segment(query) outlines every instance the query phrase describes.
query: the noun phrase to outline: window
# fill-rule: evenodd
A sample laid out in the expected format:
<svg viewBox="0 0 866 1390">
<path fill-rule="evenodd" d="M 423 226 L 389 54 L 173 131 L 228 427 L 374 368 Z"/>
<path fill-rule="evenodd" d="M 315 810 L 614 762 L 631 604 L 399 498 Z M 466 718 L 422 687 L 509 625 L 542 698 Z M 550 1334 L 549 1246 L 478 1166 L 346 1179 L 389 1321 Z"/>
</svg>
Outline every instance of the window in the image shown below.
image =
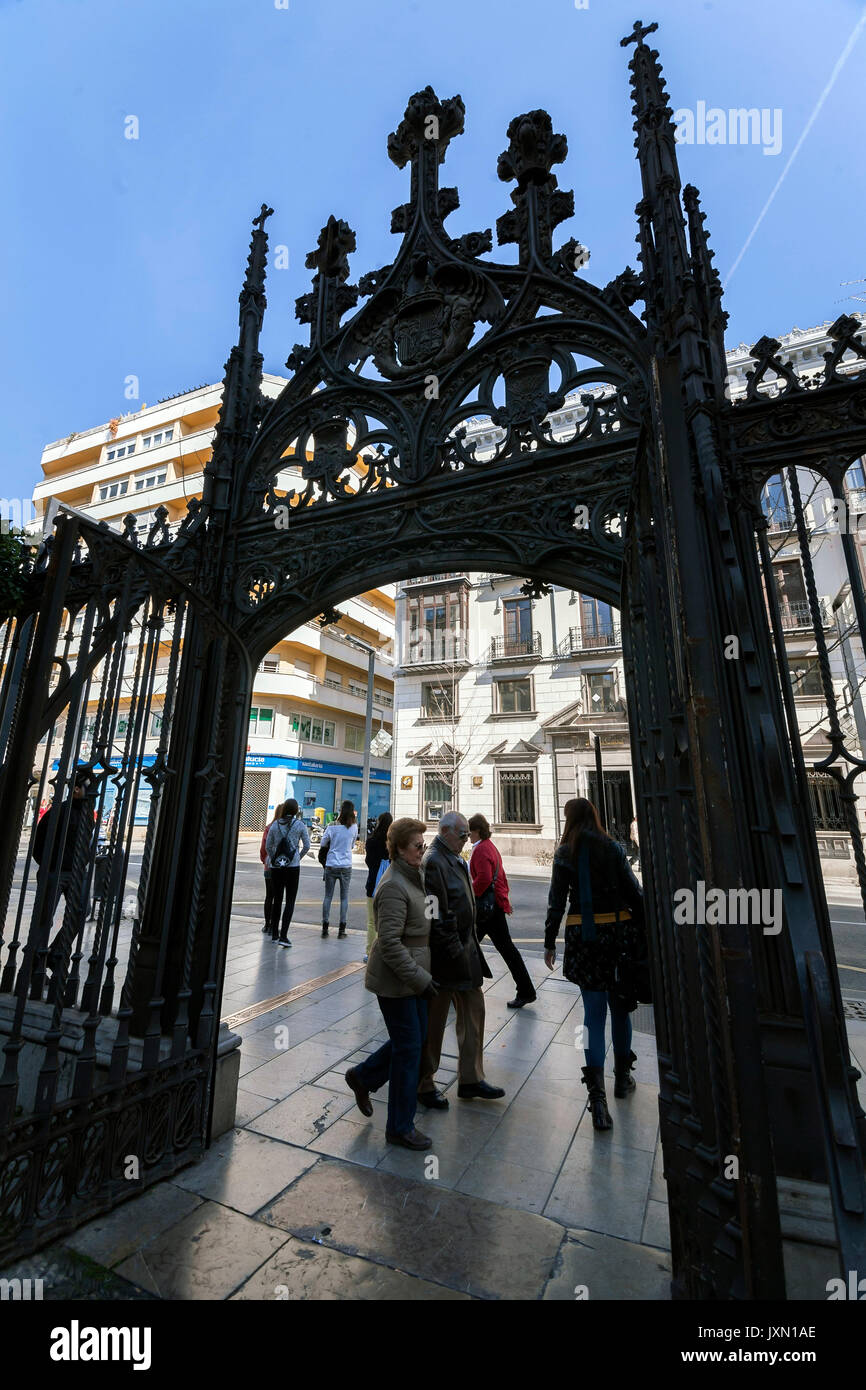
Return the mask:
<svg viewBox="0 0 866 1390">
<path fill-rule="evenodd" d="M 362 685 L 350 679 L 348 685 L 349 693 L 355 696 L 366 700 L 367 694 L 367 685 Z"/>
<path fill-rule="evenodd" d="M 533 771 L 503 771 L 498 772 L 499 782 L 500 822 L 504 824 L 536 824 L 535 808 L 534 777 Z"/>
<path fill-rule="evenodd" d="M 99 491 L 99 497 L 100 501 L 108 500 L 126 495 L 128 488 L 128 479 L 100 486 Z"/>
<path fill-rule="evenodd" d="M 612 671 L 602 673 L 592 673 L 587 676 L 588 712 L 606 712 L 614 709 L 616 693 L 615 684 L 615 675 Z"/>
<path fill-rule="evenodd" d="M 495 682 L 497 705 L 496 713 L 521 713 L 530 711 L 532 707 L 532 685 L 530 677 L 521 679 L 503 680 Z"/>
<path fill-rule="evenodd" d="M 272 673 L 278 673 L 280 668 L 280 662 L 279 657 L 269 656 L 264 658 L 260 664 L 259 669 L 261 672 Z"/>
<path fill-rule="evenodd" d="M 828 774 L 807 772 L 812 809 L 817 829 L 827 831 L 848 829 L 840 794 L 839 785 L 833 777 Z"/>
<path fill-rule="evenodd" d="M 450 779 L 444 778 L 437 773 L 427 772 L 424 776 L 424 818 L 428 821 L 439 821 L 444 814 L 452 809 L 452 792 Z"/>
<path fill-rule="evenodd" d="M 504 645 L 503 656 L 523 655 L 532 652 L 532 601 L 526 597 L 516 600 L 506 600 L 504 604 Z"/>
<path fill-rule="evenodd" d="M 249 729 L 249 735 L 257 737 L 268 737 L 273 735 L 273 708 L 257 707 L 252 707 L 250 712 Z"/>
<path fill-rule="evenodd" d="M 135 490 L 139 491 L 152 488 L 165 483 L 167 474 L 164 470 L 163 472 L 149 474 L 136 479 L 135 484 Z"/>
<path fill-rule="evenodd" d="M 143 437 L 142 442 L 143 448 L 157 447 L 164 442 L 170 442 L 173 435 L 173 428 L 157 433 Z"/>
<path fill-rule="evenodd" d="M 814 662 L 808 665 L 802 665 L 791 669 L 791 680 L 794 696 L 818 696 L 823 697 L 823 686 L 818 665 Z"/>
<path fill-rule="evenodd" d="M 163 721 L 163 716 L 158 713 L 153 713 L 151 717 L 150 737 L 158 737 L 161 733 Z"/>
<path fill-rule="evenodd" d="M 613 613 L 610 605 L 582 594 L 580 599 L 581 611 L 582 641 L 584 647 L 612 645 L 614 641 L 614 632 Z"/>
<path fill-rule="evenodd" d="M 451 721 L 456 715 L 456 688 L 454 684 L 424 683 L 422 687 L 421 709 L 424 718 L 436 718 Z"/>
<path fill-rule="evenodd" d="M 324 719 L 320 716 L 301 714 L 297 712 L 291 712 L 290 719 L 292 732 L 302 741 L 315 743 L 325 746 L 336 747 L 336 726 L 335 721 Z"/>
<path fill-rule="evenodd" d="M 793 523 L 784 481 L 781 475 L 775 475 L 768 480 L 764 487 L 762 494 L 762 508 L 770 529 L 788 529 Z"/>
<path fill-rule="evenodd" d="M 801 568 L 798 561 L 774 563 L 773 570 L 782 618 L 785 625 L 807 627 L 811 625 L 811 617 Z"/>
<path fill-rule="evenodd" d="M 346 749 L 351 751 L 362 752 L 364 748 L 364 731 L 363 727 L 347 725 L 345 729 L 345 745 Z"/>
<path fill-rule="evenodd" d="M 468 626 L 468 593 L 466 588 L 427 596 L 415 595 L 408 600 L 409 642 L 408 663 L 452 660 L 463 656 L 464 637 Z"/>
<path fill-rule="evenodd" d="M 106 457 L 107 461 L 112 461 L 132 455 L 135 451 L 135 442 L 125 445 L 114 446 L 107 451 Z"/>
</svg>

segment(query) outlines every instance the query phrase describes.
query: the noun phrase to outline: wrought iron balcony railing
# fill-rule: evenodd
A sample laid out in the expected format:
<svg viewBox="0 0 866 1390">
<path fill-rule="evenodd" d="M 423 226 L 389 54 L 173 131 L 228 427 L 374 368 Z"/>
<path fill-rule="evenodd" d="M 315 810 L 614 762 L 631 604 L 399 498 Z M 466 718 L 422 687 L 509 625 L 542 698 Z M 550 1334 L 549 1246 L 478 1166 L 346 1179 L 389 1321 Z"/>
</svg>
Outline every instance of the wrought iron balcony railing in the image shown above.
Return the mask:
<svg viewBox="0 0 866 1390">
<path fill-rule="evenodd" d="M 403 655 L 402 664 L 404 668 L 437 665 L 447 666 L 453 664 L 466 665 L 470 663 L 468 634 L 458 632 L 431 637 L 426 634 L 418 634 L 411 637 Z"/>
<path fill-rule="evenodd" d="M 571 627 L 557 647 L 557 655 L 563 657 L 579 655 L 588 650 L 621 648 L 621 625 L 613 622 L 592 631 L 582 632 L 579 627 Z"/>
<path fill-rule="evenodd" d="M 780 600 L 780 610 L 782 625 L 784 629 L 795 629 L 812 627 L 812 617 L 809 603 L 805 600 L 799 601 L 790 601 Z M 818 605 L 823 626 L 830 626 L 829 611 L 829 606 L 826 598 L 819 598 Z"/>
<path fill-rule="evenodd" d="M 491 642 L 490 655 L 490 661 L 509 660 L 537 657 L 541 655 L 541 637 L 539 633 L 534 633 L 527 636 L 495 636 Z"/>
</svg>

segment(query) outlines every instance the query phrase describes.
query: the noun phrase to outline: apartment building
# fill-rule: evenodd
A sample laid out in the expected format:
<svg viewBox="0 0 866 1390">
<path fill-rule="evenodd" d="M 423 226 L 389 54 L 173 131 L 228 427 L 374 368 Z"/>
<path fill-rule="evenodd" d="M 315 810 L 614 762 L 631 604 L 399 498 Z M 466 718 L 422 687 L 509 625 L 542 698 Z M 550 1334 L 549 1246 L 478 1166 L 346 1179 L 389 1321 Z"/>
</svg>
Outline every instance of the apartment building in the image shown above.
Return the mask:
<svg viewBox="0 0 866 1390">
<path fill-rule="evenodd" d="M 242 797 L 241 830 L 261 831 L 279 801 L 295 795 L 308 821 L 317 811 L 330 818 L 342 799 L 352 799 L 360 812 L 369 658 L 366 648 L 374 648 L 373 732 L 392 733 L 394 604 L 393 587 L 371 590 L 339 605 L 340 621 L 323 629 L 314 622 L 286 635 L 261 662 L 254 686 Z M 143 539 L 157 522 L 157 508 L 165 507 L 169 532 L 175 532 L 186 512 L 189 499 L 202 495 L 203 470 L 210 457 L 222 394 L 222 384 L 202 386 L 49 444 L 41 455 L 42 478 L 32 496 L 39 526 L 52 497 L 122 530 L 125 518 L 132 515 Z M 369 814 L 378 814 L 390 804 L 390 756 L 371 756 Z M 161 717 L 154 711 L 144 761 L 154 757 Z M 275 397 L 286 383 L 282 378 L 265 373 L 262 391 Z M 168 644 L 157 666 L 156 701 L 166 680 Z M 149 793 L 144 784 L 136 808 L 136 822 L 146 822 Z M 292 487 L 296 476 L 289 469 L 278 478 L 280 487 Z M 125 721 L 121 716 L 116 737 L 125 736 Z M 92 733 L 92 720 L 85 723 L 85 736 Z"/>
<path fill-rule="evenodd" d="M 634 793 L 618 611 L 592 597 L 556 587 L 536 600 L 521 592 L 523 577 L 463 573 L 409 579 L 398 590 L 396 618 L 399 638 L 393 757 L 395 814 L 420 816 L 432 830 L 446 809 L 485 813 L 503 851 L 544 859 L 561 834 L 561 808 L 571 795 L 598 799 L 595 740 L 598 735 L 607 823 L 617 838 L 625 839 L 633 813 Z M 814 766 L 830 753 L 829 725 L 788 477 L 768 479 L 762 498 L 798 726 L 806 760 L 822 858 L 843 867 L 852 863 L 850 837 L 837 781 Z M 866 716 L 863 703 L 866 660 L 853 612 L 834 499 L 824 481 L 799 468 L 797 472 L 840 724 L 853 752 L 866 747 Z M 823 369 L 830 323 L 781 338 L 781 356 L 806 377 Z M 847 468 L 845 501 L 850 515 L 866 511 L 864 459 Z M 753 363 L 747 345 L 728 352 L 731 398 L 745 394 L 747 373 Z M 501 436 L 489 421 L 478 420 L 469 430 L 480 455 Z M 565 432 L 582 408 L 574 399 L 550 418 L 554 434 Z M 866 515 L 856 540 L 861 568 L 866 576 Z"/>
</svg>

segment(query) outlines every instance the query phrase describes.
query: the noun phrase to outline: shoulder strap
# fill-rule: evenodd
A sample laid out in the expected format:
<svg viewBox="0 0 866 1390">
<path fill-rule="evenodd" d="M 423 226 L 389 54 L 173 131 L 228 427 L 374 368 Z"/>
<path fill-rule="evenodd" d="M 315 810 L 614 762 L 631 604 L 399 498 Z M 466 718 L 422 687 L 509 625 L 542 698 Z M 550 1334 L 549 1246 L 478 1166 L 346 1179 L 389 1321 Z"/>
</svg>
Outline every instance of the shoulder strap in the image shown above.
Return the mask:
<svg viewBox="0 0 866 1390">
<path fill-rule="evenodd" d="M 577 865 L 578 875 L 578 884 L 581 913 L 581 937 L 584 942 L 596 940 L 596 932 L 593 911 L 591 880 L 589 863 L 590 857 L 589 846 L 584 839 L 579 849 Z"/>
</svg>

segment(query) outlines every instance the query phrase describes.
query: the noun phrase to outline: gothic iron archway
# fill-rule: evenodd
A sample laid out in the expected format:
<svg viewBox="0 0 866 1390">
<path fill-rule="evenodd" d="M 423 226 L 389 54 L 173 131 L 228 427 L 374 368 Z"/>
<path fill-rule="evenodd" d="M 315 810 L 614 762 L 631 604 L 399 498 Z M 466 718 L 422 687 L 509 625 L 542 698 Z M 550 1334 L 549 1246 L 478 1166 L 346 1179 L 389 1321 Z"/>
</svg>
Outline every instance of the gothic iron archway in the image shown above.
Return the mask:
<svg viewBox="0 0 866 1390">
<path fill-rule="evenodd" d="M 152 824 L 148 884 L 136 916 L 123 999 L 132 1036 L 201 1039 L 222 981 L 247 714 L 255 662 L 285 632 L 371 584 L 460 564 L 519 573 L 590 592 L 622 607 L 629 712 L 655 982 L 662 1138 L 671 1205 L 675 1292 L 684 1297 L 784 1297 L 781 1196 L 786 1184 L 807 1179 L 827 1190 L 841 1269 L 864 1264 L 863 1121 L 848 1060 L 833 948 L 801 753 L 776 672 L 765 594 L 766 556 L 756 548 L 758 484 L 784 464 L 808 461 L 835 481 L 843 459 L 866 449 L 866 373 L 840 375 L 842 357 L 865 356 L 854 319 L 837 320 L 824 380 L 808 392 L 778 358 L 778 344 L 762 339 L 745 406 L 725 399 L 724 311 L 695 189 L 681 190 L 670 110 L 649 28 L 635 25 L 630 69 L 643 195 L 637 209 L 641 263 L 599 290 L 581 277 L 582 249 L 574 240 L 554 252 L 553 231 L 574 209 L 551 171 L 567 149 L 543 110 L 513 120 L 498 174 L 516 182 L 510 211 L 497 221 L 498 242 L 518 245 L 517 264 L 494 264 L 490 231 L 450 238 L 443 223 L 458 205 L 456 190 L 438 187 L 438 168 L 463 123 L 463 101 L 416 93 L 387 148 L 397 166 L 411 165 L 410 199 L 391 218 L 403 241 L 393 264 L 347 284 L 354 233 L 332 216 L 308 259 L 314 289 L 297 303 L 312 340 L 289 357 L 294 376 L 274 403 L 262 396 L 259 339 L 265 308 L 266 206 L 256 220 L 240 307 L 240 338 L 227 363 L 221 416 L 203 493 L 172 544 L 157 522 L 146 549 L 205 606 L 180 654 L 176 700 Z M 779 889 L 784 903 L 784 932 L 771 938 L 757 922 L 674 924 L 674 892 L 701 882 L 724 889 Z M 37 729 L 29 720 L 31 746 L 3 764 L 0 811 L 20 826 Z M 109 599 L 115 585 L 90 558 L 71 567 L 81 595 Z M 487 415 L 503 433 L 489 458 L 467 445 L 464 423 Z M 553 437 L 547 418 L 578 391 L 584 399 L 570 438 Z M 31 1198 L 27 1240 L 43 1240 L 71 1211 L 41 1219 Z M 39 1129 L 14 1150 L 42 1172 L 47 1142 Z M 14 734 L 28 656 L 6 688 Z M 46 584 L 42 570 L 31 578 L 31 624 Z M 14 1039 L 7 1047 L 7 1096 L 16 1097 Z M 773 398 L 760 389 L 768 372 L 785 385 Z M 3 864 L 7 901 L 18 843 Z M 725 640 L 736 634 L 741 659 L 725 660 Z M 51 563 L 68 550 L 64 521 Z M 46 703 L 38 732 L 55 717 Z"/>
</svg>

